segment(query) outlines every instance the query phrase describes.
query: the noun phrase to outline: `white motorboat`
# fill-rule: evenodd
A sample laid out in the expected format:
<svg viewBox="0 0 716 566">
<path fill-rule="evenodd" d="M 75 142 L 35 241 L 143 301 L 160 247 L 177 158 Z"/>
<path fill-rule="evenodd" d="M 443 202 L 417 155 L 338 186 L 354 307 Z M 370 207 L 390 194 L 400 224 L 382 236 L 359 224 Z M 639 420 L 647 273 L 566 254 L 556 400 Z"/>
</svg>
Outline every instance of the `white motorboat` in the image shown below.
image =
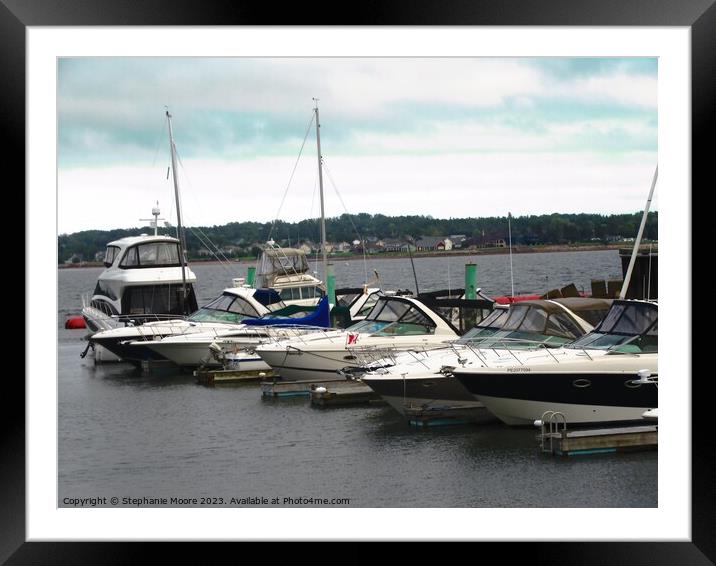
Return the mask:
<svg viewBox="0 0 716 566">
<path fill-rule="evenodd" d="M 378 299 L 375 305 L 364 320 L 343 330 L 324 331 L 302 335 L 292 339 L 262 344 L 256 348 L 256 353 L 283 378 L 292 380 L 307 379 L 321 375 L 329 379 L 346 379 L 338 372 L 348 368 L 356 368 L 365 363 L 366 356 L 375 356 L 375 360 L 385 358 L 385 350 L 423 349 L 457 338 L 459 334 L 457 328 L 445 317 L 415 298 L 403 296 L 383 296 Z"/>
<path fill-rule="evenodd" d="M 277 292 L 270 289 L 258 289 L 243 286 L 224 289 L 221 295 L 186 318 L 158 321 L 132 326 L 125 326 L 95 333 L 88 339 L 93 343 L 105 348 L 126 361 L 137 362 L 164 359 L 146 346 L 144 342 L 157 340 L 167 336 L 180 336 L 210 331 L 218 333 L 230 331 L 247 318 L 257 318 L 271 312 L 271 307 L 285 307 Z"/>
<path fill-rule="evenodd" d="M 499 367 L 486 362 L 479 367 L 457 367 L 451 372 L 473 396 L 504 422 L 511 425 L 532 425 L 548 413 L 559 413 L 567 424 L 585 424 L 642 421 L 645 413 L 658 407 L 658 303 L 647 299 L 625 299 L 631 283 L 631 277 L 658 177 L 658 165 L 655 171 L 630 260 L 618 299 L 614 301 L 608 313 L 592 332 L 556 351 L 547 350 L 551 358 L 524 360 L 519 366 Z"/>
<path fill-rule="evenodd" d="M 500 366 L 486 360 L 479 366 L 453 368 L 452 373 L 465 388 L 492 413 L 506 423 L 512 425 L 531 425 L 547 411 L 561 412 L 569 424 L 584 424 L 641 421 L 644 412 L 658 407 L 658 334 L 657 329 L 658 307 L 656 302 L 636 300 L 615 300 L 605 318 L 592 332 L 557 350 L 546 350 L 547 354 L 540 359 L 522 359 L 519 365 Z"/>
<path fill-rule="evenodd" d="M 237 354 L 243 349 L 255 347 L 268 340 L 282 340 L 317 331 L 317 325 L 326 327 L 330 325 L 302 319 L 292 320 L 297 315 L 305 314 L 305 311 L 289 313 L 291 306 L 263 316 L 250 325 L 241 324 L 228 330 L 223 327 L 214 327 L 204 332 L 167 336 L 158 340 L 142 342 L 142 346 L 149 348 L 162 357 L 169 360 L 182 367 L 213 366 L 223 365 L 227 356 Z M 376 288 L 351 289 L 336 289 L 336 304 L 346 308 L 352 322 L 363 319 L 381 295 L 380 289 Z M 253 358 L 259 357 L 252 353 Z"/>
<path fill-rule="evenodd" d="M 461 338 L 448 345 L 440 345 L 430 350 L 401 352 L 382 362 L 379 367 L 365 373 L 357 372 L 358 376 L 401 414 L 414 410 L 461 410 L 473 420 L 495 418 L 485 414 L 484 406 L 451 375 L 450 371 L 457 367 L 481 366 L 485 363 L 499 367 L 518 366 L 529 360 L 549 358 L 554 355 L 547 351 L 570 342 L 591 331 L 607 312 L 612 300 L 576 297 L 547 300 L 532 300 L 513 304 L 509 309 L 496 310 Z"/>
</svg>

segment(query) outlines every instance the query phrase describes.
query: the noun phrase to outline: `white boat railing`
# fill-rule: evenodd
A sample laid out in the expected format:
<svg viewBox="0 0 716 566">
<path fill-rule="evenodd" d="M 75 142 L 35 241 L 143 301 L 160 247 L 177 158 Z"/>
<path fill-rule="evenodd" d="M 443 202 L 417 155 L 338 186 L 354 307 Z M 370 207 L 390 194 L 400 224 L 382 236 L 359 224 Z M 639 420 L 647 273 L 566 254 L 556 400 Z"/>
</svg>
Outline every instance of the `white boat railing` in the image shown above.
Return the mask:
<svg viewBox="0 0 716 566">
<path fill-rule="evenodd" d="M 354 346 L 346 347 L 346 350 L 354 357 L 354 361 L 362 368 L 369 368 L 372 370 L 393 366 L 398 363 L 397 357 L 402 354 L 411 356 L 411 358 L 427 367 L 422 358 L 428 357 L 429 353 L 436 350 L 445 348 L 445 343 L 434 343 L 402 347 L 394 345 L 388 345 L 382 344 Z"/>
</svg>

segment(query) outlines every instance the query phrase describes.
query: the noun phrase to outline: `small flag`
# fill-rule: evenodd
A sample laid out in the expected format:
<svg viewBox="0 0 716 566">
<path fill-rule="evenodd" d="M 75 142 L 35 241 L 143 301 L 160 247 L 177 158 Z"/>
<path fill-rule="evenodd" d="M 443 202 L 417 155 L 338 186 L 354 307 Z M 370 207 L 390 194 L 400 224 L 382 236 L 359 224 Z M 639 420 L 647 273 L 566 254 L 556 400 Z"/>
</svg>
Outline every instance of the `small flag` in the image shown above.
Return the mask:
<svg viewBox="0 0 716 566">
<path fill-rule="evenodd" d="M 357 333 L 348 333 L 347 336 L 347 345 L 353 345 L 357 343 L 358 338 L 359 334 Z"/>
</svg>

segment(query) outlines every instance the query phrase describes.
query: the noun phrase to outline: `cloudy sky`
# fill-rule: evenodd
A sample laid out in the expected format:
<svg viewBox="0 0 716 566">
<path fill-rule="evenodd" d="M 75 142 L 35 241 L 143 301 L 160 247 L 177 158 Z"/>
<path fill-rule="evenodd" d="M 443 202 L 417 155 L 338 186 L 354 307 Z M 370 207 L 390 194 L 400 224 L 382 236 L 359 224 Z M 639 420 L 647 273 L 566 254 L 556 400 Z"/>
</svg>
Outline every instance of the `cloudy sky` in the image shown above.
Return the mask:
<svg viewBox="0 0 716 566">
<path fill-rule="evenodd" d="M 653 58 L 278 58 L 96 58 L 60 59 L 58 77 L 58 232 L 140 226 L 158 200 L 163 217 L 174 222 L 173 185 L 166 173 L 170 160 L 165 108 L 169 106 L 180 163 L 179 178 L 185 224 L 199 227 L 236 221 L 298 220 L 319 215 L 315 130 L 310 130 L 314 97 L 319 98 L 326 216 L 348 213 L 419 214 L 443 218 L 575 212 L 619 213 L 643 210 L 657 158 L 657 60 Z M 306 145 L 298 158 L 307 131 Z"/>
</svg>

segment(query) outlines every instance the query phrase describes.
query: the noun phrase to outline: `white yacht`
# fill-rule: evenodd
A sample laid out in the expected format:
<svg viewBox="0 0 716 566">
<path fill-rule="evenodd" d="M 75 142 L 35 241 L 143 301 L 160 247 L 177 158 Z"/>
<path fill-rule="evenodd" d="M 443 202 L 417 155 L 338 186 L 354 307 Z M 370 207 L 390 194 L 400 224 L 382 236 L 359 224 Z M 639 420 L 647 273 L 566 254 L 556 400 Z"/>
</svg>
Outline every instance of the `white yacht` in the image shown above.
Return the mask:
<svg viewBox="0 0 716 566">
<path fill-rule="evenodd" d="M 547 354 L 538 359 L 518 355 L 521 361 L 519 365 L 500 366 L 485 359 L 480 365 L 454 367 L 452 373 L 465 388 L 492 413 L 506 423 L 512 425 L 531 425 L 547 411 L 561 412 L 569 424 L 583 424 L 640 421 L 647 410 L 658 408 L 658 306 L 656 302 L 637 300 L 614 300 L 611 308 L 603 320 L 592 332 L 557 350 L 547 350 Z"/>
<path fill-rule="evenodd" d="M 197 302 L 194 289 L 196 277 L 189 267 L 183 267 L 180 258 L 180 242 L 176 238 L 159 235 L 142 235 L 120 239 L 107 244 L 104 262 L 106 268 L 99 277 L 89 303 L 81 310 L 87 326 L 93 332 L 121 327 L 127 322 L 141 323 L 150 320 L 179 317 L 197 310 Z"/>
<path fill-rule="evenodd" d="M 448 345 L 441 345 L 425 351 L 410 351 L 398 353 L 389 360 L 383 360 L 378 368 L 363 373 L 359 370 L 354 374 L 375 391 L 401 414 L 417 409 L 462 411 L 472 420 L 480 421 L 494 418 L 484 409 L 484 405 L 473 397 L 450 372 L 457 367 L 481 366 L 486 361 L 492 366 L 520 366 L 528 355 L 530 359 L 551 358 L 552 354 L 547 351 L 571 342 L 593 330 L 610 308 L 612 300 L 576 297 L 547 300 L 533 300 L 516 303 L 508 308 L 497 309 L 462 337 Z"/>
</svg>

